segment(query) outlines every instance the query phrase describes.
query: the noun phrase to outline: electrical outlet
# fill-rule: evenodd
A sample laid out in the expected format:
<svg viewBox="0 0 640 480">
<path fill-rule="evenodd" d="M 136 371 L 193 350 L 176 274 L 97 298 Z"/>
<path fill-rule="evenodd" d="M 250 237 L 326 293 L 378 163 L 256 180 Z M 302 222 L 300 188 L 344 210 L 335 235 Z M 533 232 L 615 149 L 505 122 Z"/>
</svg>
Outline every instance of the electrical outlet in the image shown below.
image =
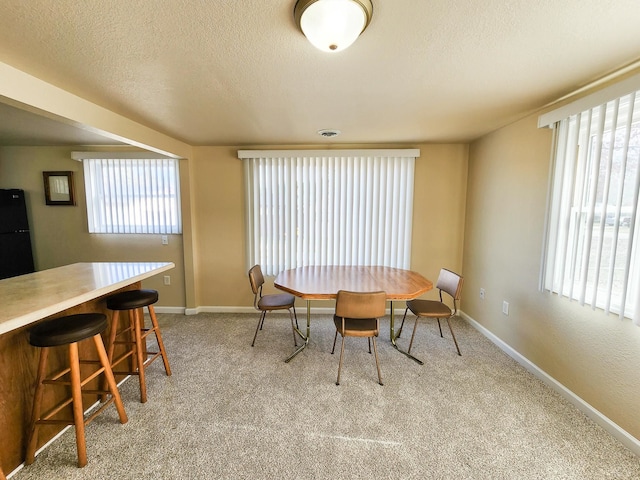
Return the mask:
<svg viewBox="0 0 640 480">
<path fill-rule="evenodd" d="M 162 245 L 168 245 L 168 236 L 166 235 L 162 235 L 161 237 L 161 241 Z"/>
<path fill-rule="evenodd" d="M 165 285 L 170 285 L 171 283 L 171 279 L 169 275 L 167 275 L 163 277 L 164 286 Z"/>
<path fill-rule="evenodd" d="M 502 310 L 502 312 L 503 314 L 508 316 L 509 314 L 509 304 L 507 301 L 503 301 Z"/>
<path fill-rule="evenodd" d="M 484 300 L 485 298 L 485 289 L 483 288 L 480 289 L 480 295 L 479 293 L 480 299 Z"/>
</svg>

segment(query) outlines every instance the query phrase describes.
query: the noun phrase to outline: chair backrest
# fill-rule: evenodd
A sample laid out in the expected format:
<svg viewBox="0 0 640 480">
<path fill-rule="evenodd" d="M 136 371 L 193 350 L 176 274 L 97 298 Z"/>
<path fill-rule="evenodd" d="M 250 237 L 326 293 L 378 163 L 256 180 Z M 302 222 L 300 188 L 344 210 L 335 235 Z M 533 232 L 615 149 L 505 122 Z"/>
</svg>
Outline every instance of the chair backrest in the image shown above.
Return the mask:
<svg viewBox="0 0 640 480">
<path fill-rule="evenodd" d="M 386 312 L 386 293 L 382 291 L 374 292 L 355 292 L 340 290 L 337 294 L 335 314 L 339 317 L 348 318 L 378 318 L 384 316 Z"/>
<path fill-rule="evenodd" d="M 257 299 L 262 293 L 262 286 L 264 283 L 264 277 L 262 273 L 260 265 L 255 265 L 249 270 L 248 274 L 251 286 L 253 292 L 257 303 Z"/>
<path fill-rule="evenodd" d="M 454 312 L 457 312 L 457 302 L 460 300 L 463 282 L 463 277 L 447 269 L 441 269 L 436 286 L 440 291 L 440 298 L 442 302 L 442 292 L 445 292 L 453 298 L 454 304 Z"/>
</svg>

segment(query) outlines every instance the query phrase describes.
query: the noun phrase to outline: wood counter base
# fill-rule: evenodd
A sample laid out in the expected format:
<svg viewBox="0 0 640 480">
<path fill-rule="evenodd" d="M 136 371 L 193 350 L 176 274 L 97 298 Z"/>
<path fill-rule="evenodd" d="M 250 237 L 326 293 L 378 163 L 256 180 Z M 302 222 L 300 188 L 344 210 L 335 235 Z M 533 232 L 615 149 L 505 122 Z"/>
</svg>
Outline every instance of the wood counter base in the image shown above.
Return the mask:
<svg viewBox="0 0 640 480">
<path fill-rule="evenodd" d="M 94 312 L 103 313 L 111 320 L 111 312 L 106 306 L 106 298 L 116 292 L 140 288 L 143 280 L 175 267 L 172 262 L 93 262 L 73 264 L 11 278 L 0 280 L 0 384 L 0 469 L 8 473 L 18 467 L 25 459 L 26 441 L 34 395 L 39 353 L 39 349 L 30 345 L 28 333 L 30 327 L 41 320 L 74 314 Z M 50 372 L 62 365 L 68 365 L 67 348 L 50 350 Z M 48 389 L 43 404 L 45 410 L 59 399 L 69 395 L 64 388 Z M 47 425 L 40 429 L 38 447 L 49 441 L 64 427 Z M 97 358 L 97 354 L 89 341 L 86 345 L 80 344 L 80 353 L 87 358 Z M 97 395 L 87 395 L 82 397 L 85 409 L 94 404 L 97 399 Z M 116 381 L 122 380 L 122 376 L 116 376 Z"/>
<path fill-rule="evenodd" d="M 10 472 L 19 466 L 25 459 L 26 444 L 36 379 L 39 349 L 30 345 L 28 331 L 32 325 L 0 335 L 0 429 L 3 433 L 0 437 L 0 448 L 3 471 Z M 55 318 L 73 314 L 95 312 L 104 313 L 110 320 L 112 312 L 106 308 L 106 298 L 109 294 L 68 309 L 46 318 Z M 68 363 L 67 348 L 52 348 L 49 359 L 51 372 Z M 53 425 L 42 425 L 39 434 L 39 448 L 60 432 L 65 426 Z M 65 388 L 48 388 L 43 403 L 45 410 L 60 399 L 69 395 Z M 93 344 L 89 342 L 80 342 L 80 354 L 85 358 L 97 358 Z M 83 404 L 85 410 L 97 401 L 97 395 L 83 395 Z M 114 292 L 112 293 L 140 288 L 140 281 Z M 69 405 L 63 414 L 72 419 L 71 409 Z M 124 377 L 116 377 L 117 383 Z"/>
</svg>

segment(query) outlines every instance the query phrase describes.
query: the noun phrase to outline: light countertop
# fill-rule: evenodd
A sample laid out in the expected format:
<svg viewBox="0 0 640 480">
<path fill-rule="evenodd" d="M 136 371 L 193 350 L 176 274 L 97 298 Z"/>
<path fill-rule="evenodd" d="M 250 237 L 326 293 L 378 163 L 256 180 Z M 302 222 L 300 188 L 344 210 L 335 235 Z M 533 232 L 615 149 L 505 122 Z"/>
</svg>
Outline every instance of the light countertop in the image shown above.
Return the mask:
<svg viewBox="0 0 640 480">
<path fill-rule="evenodd" d="M 112 292 L 126 286 L 174 268 L 174 264 L 170 262 L 95 262 L 91 263 L 78 263 L 6 279 L 0 280 L 0 334 L 17 329 L 46 317 Z"/>
</svg>

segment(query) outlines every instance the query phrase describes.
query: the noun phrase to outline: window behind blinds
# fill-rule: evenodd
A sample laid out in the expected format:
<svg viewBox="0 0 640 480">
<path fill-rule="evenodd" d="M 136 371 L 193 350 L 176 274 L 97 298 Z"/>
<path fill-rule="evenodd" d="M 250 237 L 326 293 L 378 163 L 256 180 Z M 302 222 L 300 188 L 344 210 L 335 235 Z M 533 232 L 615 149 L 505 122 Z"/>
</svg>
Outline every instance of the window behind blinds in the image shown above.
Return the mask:
<svg viewBox="0 0 640 480">
<path fill-rule="evenodd" d="M 158 159 L 83 159 L 89 233 L 133 233 L 178 234 L 182 232 L 180 203 L 179 170 L 178 160 L 170 158 Z"/>
<path fill-rule="evenodd" d="M 419 150 L 388 151 L 256 152 L 240 151 L 239 156 L 245 159 L 248 248 L 248 265 L 260 264 L 266 274 L 274 275 L 286 269 L 310 265 L 377 265 L 406 268 L 410 265 L 414 164 Z"/>
<path fill-rule="evenodd" d="M 633 92 L 563 119 L 555 124 L 555 147 L 552 192 L 548 222 L 548 237 L 543 277 L 544 288 L 588 305 L 617 313 L 621 316 L 633 317 L 638 305 L 640 286 L 640 268 L 638 254 L 638 197 L 640 189 L 640 94 Z"/>
</svg>

